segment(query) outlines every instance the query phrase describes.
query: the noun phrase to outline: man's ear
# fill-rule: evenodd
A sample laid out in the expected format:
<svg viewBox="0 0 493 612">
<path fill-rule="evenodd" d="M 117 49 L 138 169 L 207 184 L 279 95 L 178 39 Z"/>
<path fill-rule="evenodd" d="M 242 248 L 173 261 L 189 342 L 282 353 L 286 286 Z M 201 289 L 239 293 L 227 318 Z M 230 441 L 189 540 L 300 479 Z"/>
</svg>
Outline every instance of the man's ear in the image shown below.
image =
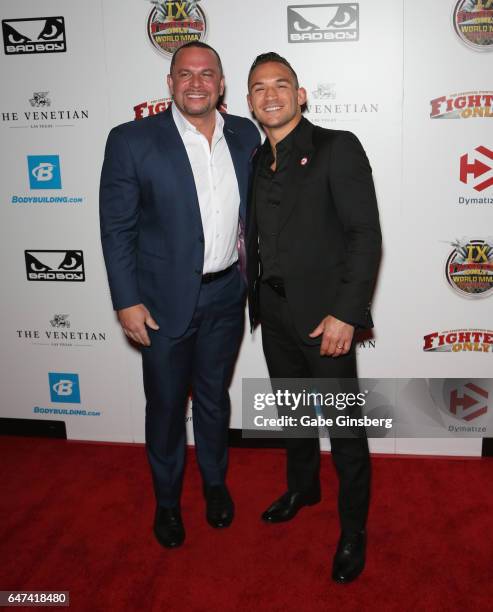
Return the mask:
<svg viewBox="0 0 493 612">
<path fill-rule="evenodd" d="M 298 104 L 302 107 L 305 103 L 306 105 L 307 97 L 307 93 L 305 88 L 299 86 L 298 91 Z"/>
<path fill-rule="evenodd" d="M 171 76 L 171 74 L 168 74 L 166 78 L 168 87 L 169 90 L 171 95 L 173 95 L 173 80 Z"/>
<path fill-rule="evenodd" d="M 253 112 L 253 107 L 251 103 L 251 101 L 250 94 L 247 94 L 246 98 L 247 102 L 250 112 L 254 113 Z"/>
<path fill-rule="evenodd" d="M 220 96 L 223 96 L 225 88 L 225 80 L 224 76 L 222 76 L 220 82 L 220 86 L 219 90 L 220 92 Z"/>
</svg>

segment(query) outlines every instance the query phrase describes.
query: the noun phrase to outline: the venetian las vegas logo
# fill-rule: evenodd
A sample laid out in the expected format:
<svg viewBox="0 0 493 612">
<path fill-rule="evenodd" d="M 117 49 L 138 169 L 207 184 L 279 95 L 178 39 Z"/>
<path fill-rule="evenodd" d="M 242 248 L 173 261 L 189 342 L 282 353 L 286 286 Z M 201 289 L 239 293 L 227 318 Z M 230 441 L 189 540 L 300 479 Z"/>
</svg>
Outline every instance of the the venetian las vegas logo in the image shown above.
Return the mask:
<svg viewBox="0 0 493 612">
<path fill-rule="evenodd" d="M 78 123 L 89 119 L 89 110 L 81 108 L 60 108 L 54 103 L 49 91 L 34 91 L 25 101 L 26 105 L 23 110 L 15 109 L 5 109 L 0 112 L 0 116 L 2 125 L 12 128 L 34 128 L 73 127 Z"/>
<path fill-rule="evenodd" d="M 107 333 L 103 331 L 74 328 L 71 323 L 69 314 L 59 313 L 55 313 L 49 320 L 49 324 L 43 329 L 39 328 L 17 329 L 16 334 L 18 340 L 28 342 L 34 345 L 60 347 L 91 347 L 105 342 L 107 338 Z"/>
</svg>

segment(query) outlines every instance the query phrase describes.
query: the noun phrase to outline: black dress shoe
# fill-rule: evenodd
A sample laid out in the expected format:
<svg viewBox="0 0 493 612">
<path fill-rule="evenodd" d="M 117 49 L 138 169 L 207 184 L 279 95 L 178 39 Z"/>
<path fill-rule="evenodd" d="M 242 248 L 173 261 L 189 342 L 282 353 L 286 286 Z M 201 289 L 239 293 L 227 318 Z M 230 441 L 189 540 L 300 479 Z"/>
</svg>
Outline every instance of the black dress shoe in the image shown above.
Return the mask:
<svg viewBox="0 0 493 612">
<path fill-rule="evenodd" d="M 365 564 L 366 542 L 366 532 L 364 530 L 354 533 L 342 533 L 340 538 L 335 556 L 334 556 L 332 576 L 333 580 L 339 583 L 347 583 L 353 581 L 363 571 Z"/>
<path fill-rule="evenodd" d="M 204 493 L 206 500 L 206 518 L 208 523 L 215 528 L 224 528 L 229 526 L 232 522 L 234 515 L 234 506 L 233 501 L 225 484 L 224 485 L 208 486 L 204 487 Z"/>
<path fill-rule="evenodd" d="M 185 538 L 185 532 L 179 507 L 171 508 L 165 508 L 157 506 L 154 524 L 154 533 L 156 538 L 161 545 L 168 548 L 174 548 L 180 546 L 183 542 Z"/>
<path fill-rule="evenodd" d="M 294 518 L 298 512 L 302 507 L 314 505 L 320 502 L 321 498 L 320 491 L 317 489 L 307 492 L 296 491 L 292 492 L 288 491 L 272 504 L 261 516 L 262 520 L 271 523 L 276 523 L 288 521 Z"/>
</svg>

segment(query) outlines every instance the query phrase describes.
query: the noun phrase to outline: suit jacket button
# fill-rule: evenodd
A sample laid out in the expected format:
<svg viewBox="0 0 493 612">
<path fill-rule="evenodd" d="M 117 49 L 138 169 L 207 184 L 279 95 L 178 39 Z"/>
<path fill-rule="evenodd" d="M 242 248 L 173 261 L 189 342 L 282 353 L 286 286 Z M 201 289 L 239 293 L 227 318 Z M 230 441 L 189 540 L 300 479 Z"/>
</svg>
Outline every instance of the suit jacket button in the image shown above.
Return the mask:
<svg viewBox="0 0 493 612">
<path fill-rule="evenodd" d="M 203 272 L 199 269 L 196 269 L 195 272 L 197 275 L 201 275 L 202 273 Z"/>
<path fill-rule="evenodd" d="M 205 237 L 201 236 L 200 235 L 199 240 L 200 243 L 204 243 L 204 238 Z"/>
</svg>

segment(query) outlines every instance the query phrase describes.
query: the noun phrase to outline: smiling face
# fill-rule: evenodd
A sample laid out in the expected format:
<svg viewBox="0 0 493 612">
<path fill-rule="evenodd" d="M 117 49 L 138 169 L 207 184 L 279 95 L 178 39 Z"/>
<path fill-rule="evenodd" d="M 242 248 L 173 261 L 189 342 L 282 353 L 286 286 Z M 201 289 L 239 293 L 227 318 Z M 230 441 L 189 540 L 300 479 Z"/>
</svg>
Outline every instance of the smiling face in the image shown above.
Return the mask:
<svg viewBox="0 0 493 612">
<path fill-rule="evenodd" d="M 306 91 L 302 88 L 297 88 L 295 78 L 289 68 L 282 63 L 273 61 L 258 65 L 251 74 L 249 84 L 249 92 L 247 99 L 250 110 L 262 126 L 268 131 L 279 131 L 287 134 L 294 128 L 301 118 L 301 107 L 306 101 Z"/>
<path fill-rule="evenodd" d="M 196 118 L 204 118 L 214 113 L 219 99 L 224 91 L 224 80 L 216 56 L 212 50 L 196 47 L 191 47 L 181 50 L 176 58 L 172 73 L 166 79 L 175 104 L 185 117 L 192 121 Z"/>
</svg>

